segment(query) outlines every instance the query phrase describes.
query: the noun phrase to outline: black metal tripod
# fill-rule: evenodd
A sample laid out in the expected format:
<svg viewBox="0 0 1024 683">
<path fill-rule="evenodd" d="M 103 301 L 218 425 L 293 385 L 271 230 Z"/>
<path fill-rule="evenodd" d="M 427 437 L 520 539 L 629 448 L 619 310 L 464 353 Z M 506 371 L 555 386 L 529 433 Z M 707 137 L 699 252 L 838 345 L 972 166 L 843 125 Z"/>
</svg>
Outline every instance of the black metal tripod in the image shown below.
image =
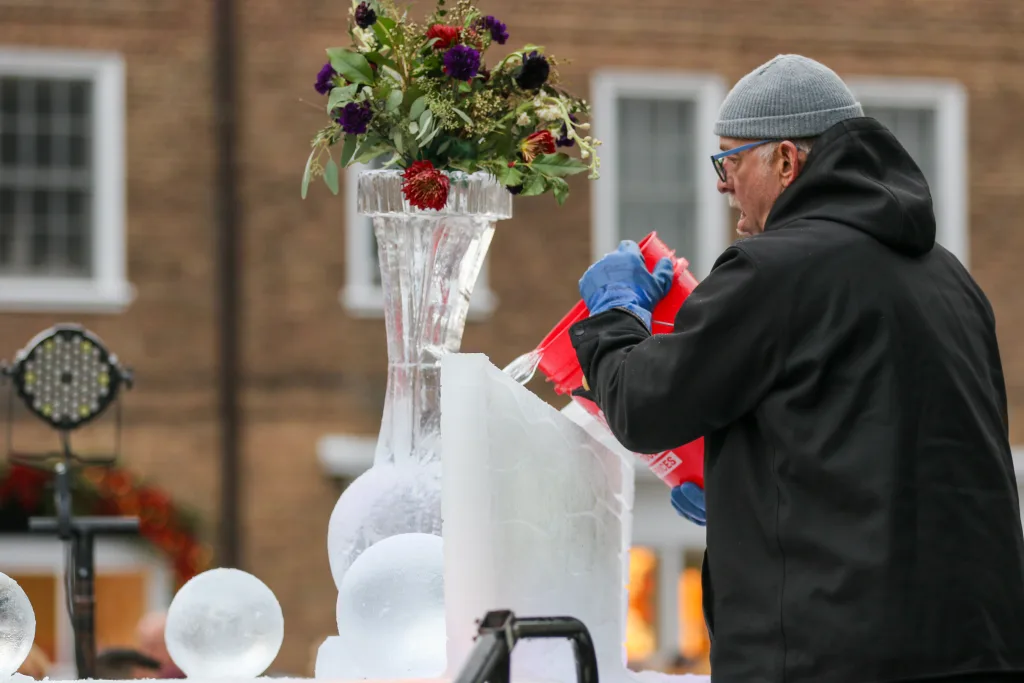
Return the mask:
<svg viewBox="0 0 1024 683">
<path fill-rule="evenodd" d="M 61 541 L 70 542 L 70 558 L 65 570 L 65 588 L 69 601 L 69 612 L 74 633 L 76 665 L 79 679 L 94 678 L 96 658 L 95 625 L 95 542 L 97 535 L 115 535 L 136 534 L 139 529 L 139 519 L 135 517 L 75 517 L 72 510 L 71 473 L 73 465 L 94 465 L 100 463 L 81 460 L 71 452 L 68 432 L 61 431 L 62 450 L 59 461 L 52 467 L 55 474 L 55 517 L 33 517 L 29 519 L 30 532 L 56 534 Z M 20 456 L 11 457 L 12 462 L 37 468 L 48 456 Z"/>
</svg>

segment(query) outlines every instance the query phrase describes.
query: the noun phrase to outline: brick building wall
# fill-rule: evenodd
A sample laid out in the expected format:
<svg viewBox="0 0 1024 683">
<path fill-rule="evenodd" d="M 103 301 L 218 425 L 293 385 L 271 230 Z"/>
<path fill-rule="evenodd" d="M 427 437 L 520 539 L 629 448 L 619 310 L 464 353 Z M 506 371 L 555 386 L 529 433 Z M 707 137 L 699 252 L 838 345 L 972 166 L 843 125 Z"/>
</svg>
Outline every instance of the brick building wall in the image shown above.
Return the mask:
<svg viewBox="0 0 1024 683">
<path fill-rule="evenodd" d="M 316 442 L 327 433 L 376 434 L 384 391 L 386 358 L 382 320 L 348 316 L 337 297 L 345 282 L 345 202 L 317 184 L 305 202 L 299 198 L 299 180 L 311 136 L 324 120 L 312 84 L 327 46 L 345 43 L 345 0 L 240 0 L 240 172 L 243 232 L 243 450 L 242 511 L 244 568 L 262 577 L 281 599 L 287 624 L 285 644 L 276 668 L 305 674 L 313 646 L 334 630 L 335 591 L 326 558 L 326 525 L 341 486 L 326 476 L 315 458 Z M 216 297 L 213 253 L 215 224 L 211 4 L 197 0 L 53 0 L 37 3 L 0 0 L 0 46 L 95 49 L 122 53 L 127 66 L 128 276 L 138 293 L 123 314 L 3 313 L 0 317 L 0 355 L 8 357 L 37 331 L 59 320 L 78 319 L 101 336 L 138 374 L 138 387 L 127 400 L 125 463 L 203 514 L 211 540 L 217 524 L 219 433 L 216 410 Z M 843 1 L 651 0 L 642 4 L 587 0 L 484 2 L 480 6 L 507 21 L 511 48 L 532 41 L 573 62 L 560 68 L 569 88 L 586 94 L 595 70 L 615 67 L 718 75 L 728 84 L 779 52 L 801 52 L 827 63 L 842 75 L 956 79 L 967 92 L 971 269 L 996 309 L 1011 405 L 1013 441 L 1024 443 L 1024 308 L 1018 301 L 1024 278 L 1018 263 L 1024 240 L 1015 220 L 1024 213 L 1024 143 L 1016 132 L 1017 114 L 1024 106 L 1023 5 L 1017 0 Z M 591 260 L 590 185 L 576 176 L 568 205 L 556 210 L 551 197 L 517 199 L 514 218 L 499 225 L 491 248 L 490 283 L 500 302 L 491 318 L 468 323 L 462 349 L 487 353 L 499 367 L 538 341 L 577 298 L 576 281 Z M 532 386 L 546 398 L 554 397 L 537 379 Z M 704 183 L 715 180 L 709 163 Z"/>
</svg>

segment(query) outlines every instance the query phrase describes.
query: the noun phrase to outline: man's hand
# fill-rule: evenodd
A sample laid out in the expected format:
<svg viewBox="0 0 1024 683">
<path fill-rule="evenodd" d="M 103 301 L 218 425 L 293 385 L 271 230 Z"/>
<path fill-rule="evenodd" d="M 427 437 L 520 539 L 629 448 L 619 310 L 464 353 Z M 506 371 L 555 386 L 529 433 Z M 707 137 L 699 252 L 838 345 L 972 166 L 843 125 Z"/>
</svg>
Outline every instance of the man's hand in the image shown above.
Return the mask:
<svg viewBox="0 0 1024 683">
<path fill-rule="evenodd" d="M 703 489 L 691 482 L 687 482 L 678 487 L 673 488 L 670 495 L 672 505 L 677 513 L 699 526 L 706 526 L 706 516 L 705 497 Z"/>
<path fill-rule="evenodd" d="M 617 250 L 603 257 L 589 268 L 582 277 L 579 284 L 581 295 L 591 314 L 595 315 L 616 308 L 626 309 L 641 319 L 650 330 L 653 309 L 669 290 L 674 276 L 672 260 L 666 257 L 658 261 L 653 272 L 648 272 L 638 245 L 632 241 L 622 241 Z"/>
</svg>

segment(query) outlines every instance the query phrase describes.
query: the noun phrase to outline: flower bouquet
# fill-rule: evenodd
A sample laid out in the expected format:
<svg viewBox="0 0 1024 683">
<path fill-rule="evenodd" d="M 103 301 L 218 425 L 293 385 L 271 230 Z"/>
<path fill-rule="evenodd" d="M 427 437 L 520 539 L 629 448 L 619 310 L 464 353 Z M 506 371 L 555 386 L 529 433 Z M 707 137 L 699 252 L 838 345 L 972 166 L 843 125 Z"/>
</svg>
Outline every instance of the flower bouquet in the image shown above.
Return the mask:
<svg viewBox="0 0 1024 683">
<path fill-rule="evenodd" d="M 589 104 L 560 88 L 555 60 L 539 46 L 529 45 L 492 62 L 487 55 L 493 44 L 504 45 L 509 37 L 506 25 L 493 16 L 484 16 L 467 0 L 459 0 L 449 10 L 441 0 L 423 25 L 414 23 L 389 0 L 364 0 L 352 5 L 349 33 L 353 46 L 326 49 L 329 60 L 319 72 L 314 88 L 326 98 L 326 111 L 332 122 L 315 135 L 302 182 L 302 194 L 305 198 L 310 180 L 320 175 L 332 193 L 339 193 L 339 168 L 391 154 L 386 166 L 404 169 L 402 191 L 410 204 L 416 208 L 442 210 L 448 199 L 450 171 L 490 173 L 512 194 L 531 196 L 551 192 L 560 205 L 570 192 L 565 177 L 586 171 L 596 179 L 600 163 L 594 148 L 601 143 L 585 133 L 590 125 L 580 120 L 589 113 Z M 559 150 L 578 148 L 578 158 Z"/>
</svg>

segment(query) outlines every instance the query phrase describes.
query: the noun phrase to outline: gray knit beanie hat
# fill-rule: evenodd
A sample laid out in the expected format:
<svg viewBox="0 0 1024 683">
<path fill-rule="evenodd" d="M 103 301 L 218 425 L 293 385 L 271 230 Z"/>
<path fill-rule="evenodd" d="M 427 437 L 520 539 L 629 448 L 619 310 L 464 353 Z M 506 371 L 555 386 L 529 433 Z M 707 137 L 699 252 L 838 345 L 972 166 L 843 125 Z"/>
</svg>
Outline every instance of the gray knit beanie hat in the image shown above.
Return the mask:
<svg viewBox="0 0 1024 683">
<path fill-rule="evenodd" d="M 724 100 L 714 130 L 714 135 L 742 139 L 761 139 L 772 138 L 787 139 L 815 137 L 842 120 L 864 116 L 862 108 L 844 82 L 828 67 L 810 58 L 791 54 L 778 56 L 757 68 L 738 81 Z"/>
</svg>

